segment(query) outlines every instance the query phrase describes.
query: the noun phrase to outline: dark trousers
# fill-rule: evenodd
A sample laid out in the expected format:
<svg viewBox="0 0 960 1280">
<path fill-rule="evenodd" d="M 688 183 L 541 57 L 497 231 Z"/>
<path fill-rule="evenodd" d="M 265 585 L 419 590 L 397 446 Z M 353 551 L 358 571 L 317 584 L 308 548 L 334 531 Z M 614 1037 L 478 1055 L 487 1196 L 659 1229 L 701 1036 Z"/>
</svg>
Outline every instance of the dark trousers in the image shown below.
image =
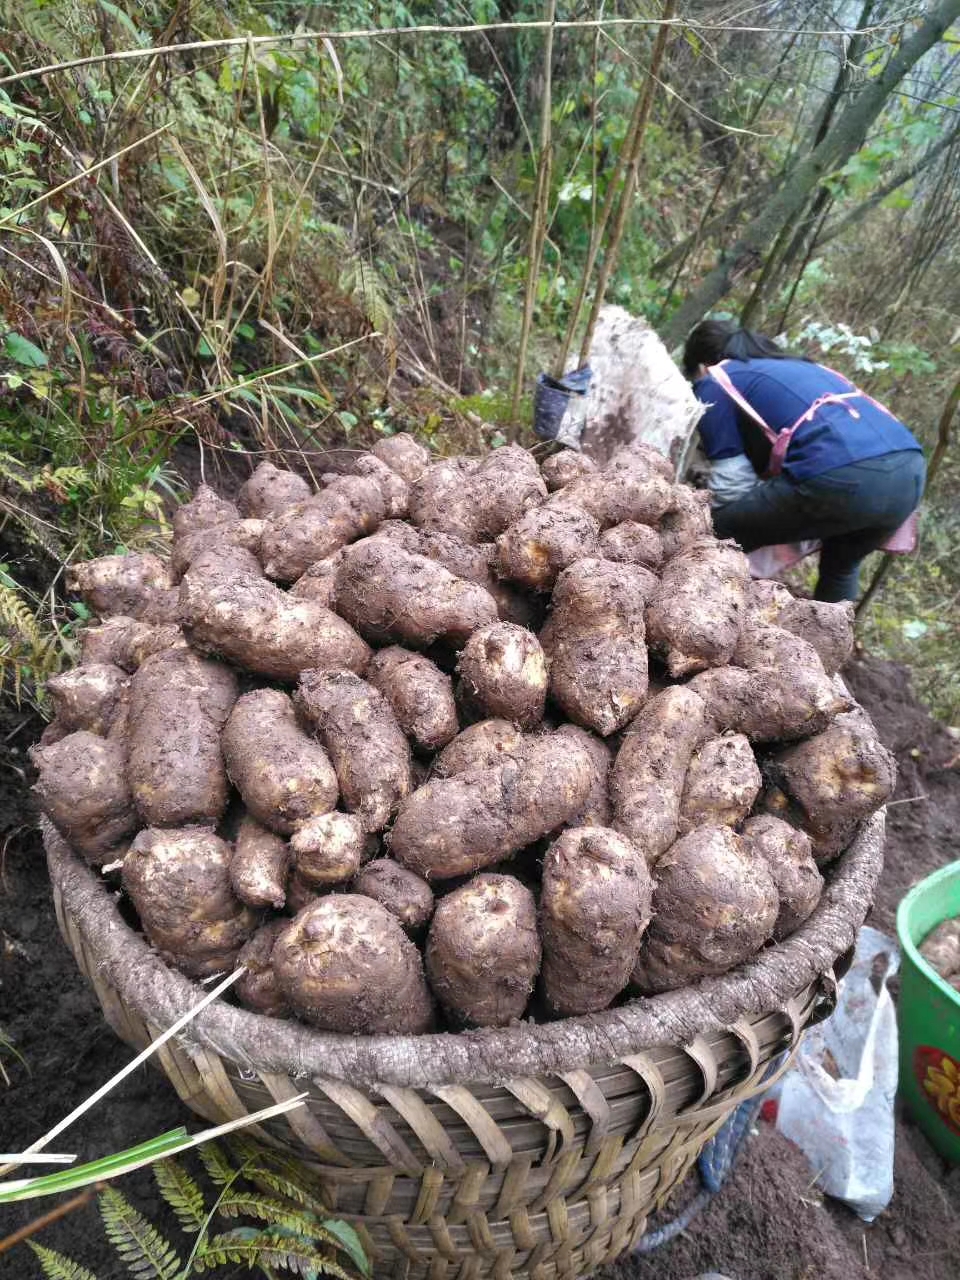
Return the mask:
<svg viewBox="0 0 960 1280">
<path fill-rule="evenodd" d="M 860 565 L 868 553 L 881 547 L 919 504 L 927 470 L 920 450 L 895 452 L 830 470 L 803 482 L 793 482 L 783 475 L 762 482 L 741 498 L 713 510 L 714 531 L 720 539 L 733 538 L 748 552 L 759 547 L 817 539 L 822 542 L 816 598 L 825 601 L 855 600 L 858 594 Z"/>
</svg>

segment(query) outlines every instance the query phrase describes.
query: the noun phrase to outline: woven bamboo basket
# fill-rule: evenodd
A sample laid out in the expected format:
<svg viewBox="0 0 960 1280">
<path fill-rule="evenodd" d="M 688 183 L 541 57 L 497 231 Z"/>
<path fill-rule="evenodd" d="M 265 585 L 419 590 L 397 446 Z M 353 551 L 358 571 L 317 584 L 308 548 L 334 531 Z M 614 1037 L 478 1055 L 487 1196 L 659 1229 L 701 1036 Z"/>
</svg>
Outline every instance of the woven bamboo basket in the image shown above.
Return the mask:
<svg viewBox="0 0 960 1280">
<path fill-rule="evenodd" d="M 302 1160 L 316 1174 L 329 1210 L 355 1224 L 378 1277 L 474 1280 L 512 1276 L 541 1280 L 586 1276 L 631 1248 L 644 1232 L 649 1217 L 690 1169 L 702 1147 L 737 1105 L 769 1087 L 771 1063 L 795 1053 L 804 1029 L 833 1011 L 838 976 L 871 902 L 882 865 L 883 814 L 871 820 L 830 871 L 826 891 L 812 918 L 791 938 L 723 977 L 587 1017 L 451 1035 L 357 1037 L 327 1034 L 216 1002 L 159 1052 L 161 1066 L 186 1105 L 212 1122 L 238 1117 L 307 1090 L 308 1103 L 248 1133 Z M 166 967 L 123 919 L 110 892 L 48 825 L 45 840 L 60 928 L 115 1032 L 138 1050 L 200 999 L 199 987 Z"/>
</svg>

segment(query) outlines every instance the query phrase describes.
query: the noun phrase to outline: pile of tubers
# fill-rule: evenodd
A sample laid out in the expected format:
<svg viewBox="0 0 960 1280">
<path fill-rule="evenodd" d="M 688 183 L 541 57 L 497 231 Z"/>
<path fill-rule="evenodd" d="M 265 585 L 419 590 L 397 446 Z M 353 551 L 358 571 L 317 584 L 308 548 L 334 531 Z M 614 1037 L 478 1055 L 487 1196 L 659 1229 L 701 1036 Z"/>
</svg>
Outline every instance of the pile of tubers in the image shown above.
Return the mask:
<svg viewBox="0 0 960 1280">
<path fill-rule="evenodd" d="M 943 921 L 927 934 L 918 949 L 921 956 L 934 971 L 956 991 L 960 991 L 960 918 L 950 918 Z"/>
<path fill-rule="evenodd" d="M 779 583 L 752 583 L 742 551 L 713 537 L 706 496 L 675 482 L 671 463 L 648 446 L 627 446 L 602 467 L 569 450 L 542 461 L 512 444 L 478 458 L 436 458 L 409 434 L 383 438 L 345 474 L 323 474 L 317 487 L 264 461 L 230 502 L 203 485 L 175 514 L 169 562 L 149 553 L 108 556 L 73 566 L 68 583 L 100 620 L 83 632 L 81 664 L 49 682 L 55 716 L 34 752 L 40 808 L 74 849 L 126 894 L 150 943 L 167 963 L 196 978 L 245 966 L 235 991 L 247 1008 L 341 1033 L 422 1033 L 593 1013 L 629 996 L 661 993 L 726 971 L 792 934 L 817 906 L 825 868 L 894 789 L 894 761 L 835 675 L 852 651 L 852 609 L 793 598 Z"/>
</svg>

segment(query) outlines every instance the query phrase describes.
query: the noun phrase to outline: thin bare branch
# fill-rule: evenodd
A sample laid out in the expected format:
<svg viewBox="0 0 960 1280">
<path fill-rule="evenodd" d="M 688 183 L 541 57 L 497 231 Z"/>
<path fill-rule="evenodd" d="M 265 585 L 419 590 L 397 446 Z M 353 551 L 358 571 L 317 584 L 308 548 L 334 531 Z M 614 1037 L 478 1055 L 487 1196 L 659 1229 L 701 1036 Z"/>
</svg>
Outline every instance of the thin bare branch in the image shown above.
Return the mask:
<svg viewBox="0 0 960 1280">
<path fill-rule="evenodd" d="M 409 38 L 428 35 L 470 35 L 501 31 L 529 31 L 544 30 L 551 26 L 558 30 L 591 30 L 595 28 L 686 27 L 700 32 L 717 31 L 746 34 L 799 35 L 805 37 L 846 36 L 857 33 L 842 27 L 808 29 L 706 22 L 692 19 L 618 18 L 560 20 L 552 24 L 544 20 L 466 24 L 428 24 L 407 27 L 355 29 L 281 33 L 257 36 L 239 36 L 113 51 L 45 65 L 0 78 L 0 87 L 35 76 L 58 73 L 94 65 L 192 52 L 206 49 L 239 47 L 251 44 L 261 46 L 372 39 L 380 40 L 389 36 Z M 901 23 L 878 23 L 865 29 L 862 34 L 875 34 L 898 29 Z"/>
</svg>

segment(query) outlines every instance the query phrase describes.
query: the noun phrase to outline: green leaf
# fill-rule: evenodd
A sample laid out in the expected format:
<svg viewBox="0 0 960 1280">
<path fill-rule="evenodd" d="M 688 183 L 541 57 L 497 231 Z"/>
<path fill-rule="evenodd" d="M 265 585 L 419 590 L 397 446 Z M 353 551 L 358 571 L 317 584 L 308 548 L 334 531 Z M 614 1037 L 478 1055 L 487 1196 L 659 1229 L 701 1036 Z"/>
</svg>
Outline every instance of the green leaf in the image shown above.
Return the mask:
<svg viewBox="0 0 960 1280">
<path fill-rule="evenodd" d="M 12 331 L 6 334 L 4 342 L 5 354 L 16 363 L 29 368 L 39 368 L 47 365 L 47 356 L 40 348 L 17 332 Z"/>
<path fill-rule="evenodd" d="M 97 1280 L 95 1274 L 69 1258 L 33 1241 L 26 1241 L 40 1263 L 45 1280 Z"/>
<path fill-rule="evenodd" d="M 372 1274 L 370 1262 L 364 1250 L 359 1237 L 355 1229 L 343 1220 L 334 1219 L 323 1221 L 323 1229 L 336 1239 L 363 1275 L 368 1276 Z"/>
</svg>

